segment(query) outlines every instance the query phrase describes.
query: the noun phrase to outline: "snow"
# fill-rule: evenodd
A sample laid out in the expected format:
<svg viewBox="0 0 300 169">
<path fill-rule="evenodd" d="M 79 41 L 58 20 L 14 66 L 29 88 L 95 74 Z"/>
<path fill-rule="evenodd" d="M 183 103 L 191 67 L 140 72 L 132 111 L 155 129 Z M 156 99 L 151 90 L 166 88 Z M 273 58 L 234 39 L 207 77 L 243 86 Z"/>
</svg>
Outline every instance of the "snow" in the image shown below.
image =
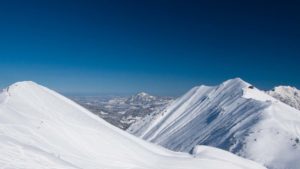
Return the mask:
<svg viewBox="0 0 300 169">
<path fill-rule="evenodd" d="M 71 96 L 69 97 L 79 104 L 100 117 L 113 125 L 125 130 L 132 124 L 136 122 L 136 120 L 144 117 L 148 115 L 153 115 L 168 104 L 174 100 L 170 97 L 152 96 L 144 92 L 135 95 L 129 96 L 86 96 Z M 106 113 L 100 113 L 104 111 Z"/>
<path fill-rule="evenodd" d="M 300 90 L 296 89 L 298 88 L 287 86 L 277 86 L 279 87 L 275 87 L 273 90 L 267 91 L 268 94 L 273 97 L 299 110 L 300 110 Z"/>
<path fill-rule="evenodd" d="M 137 94 L 132 96 L 125 101 L 127 103 L 133 105 L 142 105 L 149 104 L 158 100 L 159 99 L 154 96 L 148 94 L 144 92 L 141 92 Z"/>
<path fill-rule="evenodd" d="M 272 102 L 271 101 L 275 102 L 278 100 L 261 91 L 255 88 L 252 89 L 248 88 L 243 88 L 243 97 L 246 98 L 252 99 L 264 102 L 268 101 Z"/>
<path fill-rule="evenodd" d="M 198 156 L 203 158 L 204 157 L 210 159 L 222 160 L 226 160 L 230 161 L 232 159 L 236 159 L 238 162 L 238 159 L 239 157 L 233 154 L 229 154 L 225 157 L 222 157 L 223 154 L 228 152 L 226 151 L 212 147 L 206 146 L 201 146 L 197 145 L 199 146 L 194 147 L 192 153 L 193 156 L 198 157 Z M 242 162 L 241 162 L 236 165 L 244 166 L 244 163 Z M 255 167 L 256 166 L 252 166 L 250 167 Z M 248 166 L 249 168 L 250 166 L 250 165 Z M 220 158 L 221 157 L 223 158 Z"/>
<path fill-rule="evenodd" d="M 53 91 L 30 81 L 16 83 L 11 86 L 0 94 L 0 168 L 11 169 L 100 169 L 163 169 L 191 169 L 195 168 L 212 169 L 262 169 L 265 168 L 251 161 L 237 157 L 228 152 L 216 152 L 208 148 L 205 154 L 200 152 L 194 156 L 184 153 L 173 152 L 147 142 L 131 135 L 111 125 L 72 101 Z M 207 156 L 208 153 L 212 157 Z"/>
<path fill-rule="evenodd" d="M 192 152 L 195 146 L 202 144 L 216 147 L 233 152 L 238 155 L 258 162 L 272 169 L 298 169 L 300 165 L 300 145 L 299 141 L 300 135 L 300 112 L 263 92 L 239 78 L 235 78 L 224 82 L 218 86 L 203 86 L 195 87 L 181 97 L 176 100 L 163 111 L 150 119 L 145 120 L 146 124 L 138 123 L 132 125 L 128 131 L 144 139 L 163 146 L 174 151 Z"/>
</svg>

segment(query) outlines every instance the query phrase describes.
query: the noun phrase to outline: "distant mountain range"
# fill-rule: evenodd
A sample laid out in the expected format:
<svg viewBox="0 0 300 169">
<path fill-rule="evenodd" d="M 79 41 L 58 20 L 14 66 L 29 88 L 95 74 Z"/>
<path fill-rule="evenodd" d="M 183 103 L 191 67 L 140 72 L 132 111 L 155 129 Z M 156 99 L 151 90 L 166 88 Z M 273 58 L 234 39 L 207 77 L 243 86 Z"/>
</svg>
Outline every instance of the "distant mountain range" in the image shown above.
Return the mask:
<svg viewBox="0 0 300 169">
<path fill-rule="evenodd" d="M 300 111 L 294 108 L 299 108 L 299 91 L 294 88 L 288 87 L 278 87 L 271 91 L 265 92 L 260 90 L 239 78 L 235 78 L 224 82 L 217 86 L 203 86 L 195 87 L 169 105 L 159 113 L 152 115 L 148 115 L 130 126 L 127 131 L 148 141 L 158 144 L 175 151 L 190 152 L 194 152 L 197 145 L 207 145 L 220 148 L 234 153 L 240 156 L 256 161 L 272 169 L 299 169 L 300 163 Z"/>
<path fill-rule="evenodd" d="M 155 114 L 159 112 L 167 105 L 174 100 L 172 97 L 167 97 L 153 96 L 148 94 L 144 92 L 142 92 L 135 95 L 127 97 L 123 97 L 119 96 L 115 97 L 90 96 L 84 96 L 70 97 L 75 101 L 84 107 L 96 114 L 110 123 L 122 129 L 126 130 L 130 125 L 143 118 L 147 115 L 151 115 Z"/>
</svg>

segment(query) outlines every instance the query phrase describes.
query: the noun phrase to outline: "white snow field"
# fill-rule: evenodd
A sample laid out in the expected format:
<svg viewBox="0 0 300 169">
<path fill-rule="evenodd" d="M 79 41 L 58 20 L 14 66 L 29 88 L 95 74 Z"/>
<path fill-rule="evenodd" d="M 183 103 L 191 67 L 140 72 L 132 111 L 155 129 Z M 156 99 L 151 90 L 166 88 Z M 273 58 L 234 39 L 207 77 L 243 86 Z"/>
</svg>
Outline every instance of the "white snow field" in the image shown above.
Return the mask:
<svg viewBox="0 0 300 169">
<path fill-rule="evenodd" d="M 207 147 L 196 147 L 194 155 L 173 152 L 147 142 L 115 127 L 114 127 L 90 112 L 70 100 L 55 92 L 32 82 L 20 82 L 12 85 L 1 92 L 0 97 L 0 168 L 3 169 L 264 169 L 264 167 L 249 160 L 243 159 L 230 153 Z"/>
<path fill-rule="evenodd" d="M 147 140 L 163 146 L 172 150 L 192 153 L 195 146 L 201 144 L 220 148 L 234 153 L 240 156 L 253 160 L 273 169 L 300 169 L 300 111 L 297 110 L 272 97 L 240 79 L 236 78 L 224 82 L 218 86 L 200 86 L 192 89 L 184 95 L 176 100 L 162 112 L 155 116 L 145 118 L 143 122 L 138 122 L 132 125 L 127 131 Z"/>
</svg>

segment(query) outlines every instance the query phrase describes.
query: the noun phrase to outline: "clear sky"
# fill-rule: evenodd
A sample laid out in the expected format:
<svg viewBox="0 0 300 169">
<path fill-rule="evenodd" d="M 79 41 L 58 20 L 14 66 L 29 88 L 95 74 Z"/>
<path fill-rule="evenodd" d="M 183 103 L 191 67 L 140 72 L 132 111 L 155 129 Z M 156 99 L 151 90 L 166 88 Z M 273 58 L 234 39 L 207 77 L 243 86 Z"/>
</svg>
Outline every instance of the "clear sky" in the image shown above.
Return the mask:
<svg viewBox="0 0 300 169">
<path fill-rule="evenodd" d="M 229 78 L 240 77 L 262 89 L 269 89 L 276 85 L 290 85 L 300 88 L 300 4 L 295 1 L 266 1 L 262 0 L 240 1 L 213 1 L 161 0 L 157 1 L 149 0 L 120 0 L 92 1 L 88 0 L 76 1 L 53 0 L 21 1 L 10 0 L 1 2 L 0 7 L 0 87 L 3 88 L 16 81 L 31 80 L 64 93 L 133 93 L 141 91 L 164 95 L 179 95 L 194 86 L 202 84 L 215 85 Z"/>
</svg>

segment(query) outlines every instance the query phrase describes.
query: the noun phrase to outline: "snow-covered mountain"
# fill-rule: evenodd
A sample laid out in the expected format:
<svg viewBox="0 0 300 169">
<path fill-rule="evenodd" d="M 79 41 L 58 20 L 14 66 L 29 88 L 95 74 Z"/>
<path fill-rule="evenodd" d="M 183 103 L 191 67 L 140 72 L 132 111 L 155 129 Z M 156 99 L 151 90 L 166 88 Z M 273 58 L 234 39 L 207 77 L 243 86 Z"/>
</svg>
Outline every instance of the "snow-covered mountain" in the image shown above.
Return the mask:
<svg viewBox="0 0 300 169">
<path fill-rule="evenodd" d="M 273 90 L 267 91 L 268 94 L 281 101 L 299 110 L 300 110 L 300 90 L 296 89 L 298 88 L 287 86 L 277 86 L 279 87 L 275 87 Z"/>
<path fill-rule="evenodd" d="M 224 82 L 218 86 L 200 86 L 192 89 L 184 95 L 176 100 L 162 112 L 153 117 L 147 117 L 131 126 L 128 131 L 144 139 L 161 145 L 174 151 L 192 152 L 196 145 L 209 145 L 230 151 L 241 156 L 258 162 L 272 169 L 299 169 L 300 163 L 300 112 L 297 110 L 281 102 L 240 79 L 236 78 Z"/>
<path fill-rule="evenodd" d="M 158 99 L 154 96 L 150 95 L 149 94 L 144 92 L 141 92 L 137 94 L 132 96 L 126 100 L 127 105 L 128 104 L 143 105 L 151 104 L 153 102 L 157 100 Z"/>
<path fill-rule="evenodd" d="M 175 153 L 152 144 L 135 137 L 111 125 L 79 105 L 72 101 L 53 91 L 32 82 L 20 82 L 12 85 L 0 93 L 0 168 L 7 169 L 92 169 L 122 169 L 126 168 L 137 169 L 197 169 L 201 168 L 208 169 L 264 169 L 260 165 L 214 148 L 200 146 L 196 148 L 193 156 L 183 153 Z"/>
<path fill-rule="evenodd" d="M 153 96 L 148 94 L 144 92 L 142 92 L 135 95 L 129 97 L 123 96 L 110 96 L 112 97 L 91 96 L 89 97 L 85 96 L 69 97 L 92 112 L 96 114 L 110 123 L 122 129 L 126 130 L 130 125 L 143 118 L 147 115 L 152 115 L 158 112 L 171 102 L 173 101 L 173 98 L 169 97 Z"/>
</svg>

